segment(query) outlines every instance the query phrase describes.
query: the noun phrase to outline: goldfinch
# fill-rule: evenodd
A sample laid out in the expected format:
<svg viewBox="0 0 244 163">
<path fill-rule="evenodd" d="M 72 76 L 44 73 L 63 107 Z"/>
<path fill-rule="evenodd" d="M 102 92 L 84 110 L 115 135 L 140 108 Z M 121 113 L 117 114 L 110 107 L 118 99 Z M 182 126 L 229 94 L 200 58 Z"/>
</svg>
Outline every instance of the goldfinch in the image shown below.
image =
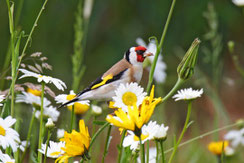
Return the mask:
<svg viewBox="0 0 244 163">
<path fill-rule="evenodd" d="M 124 58 L 122 59 L 114 65 L 101 76 L 99 77 L 94 81 L 86 88 L 82 91 L 77 94 L 75 98 L 59 106 L 59 108 L 68 105 L 68 104 L 82 100 L 108 100 L 112 98 L 115 94 L 115 91 L 121 83 L 125 84 L 126 83 L 135 82 L 139 83 L 142 77 L 143 71 L 143 62 L 146 57 L 154 55 L 153 54 L 149 52 L 148 53 L 146 48 L 142 46 L 138 46 L 136 47 L 132 47 L 124 53 Z"/>
</svg>

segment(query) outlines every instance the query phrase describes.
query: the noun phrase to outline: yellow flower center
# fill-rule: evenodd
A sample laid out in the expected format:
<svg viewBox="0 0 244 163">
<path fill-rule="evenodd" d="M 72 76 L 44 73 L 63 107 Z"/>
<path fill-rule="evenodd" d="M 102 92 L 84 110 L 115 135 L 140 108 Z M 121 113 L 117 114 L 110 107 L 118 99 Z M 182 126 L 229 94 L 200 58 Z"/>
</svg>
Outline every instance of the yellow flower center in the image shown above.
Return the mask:
<svg viewBox="0 0 244 163">
<path fill-rule="evenodd" d="M 59 151 L 50 153 L 51 156 L 57 156 L 61 154 L 61 152 L 57 152 Z"/>
<path fill-rule="evenodd" d="M 67 95 L 66 99 L 70 101 L 70 100 L 74 99 L 76 95 L 70 95 L 72 94 L 68 95 Z"/>
<path fill-rule="evenodd" d="M 82 114 L 86 112 L 89 108 L 89 105 L 85 104 L 80 104 L 82 103 L 75 102 L 74 104 L 74 110 L 75 114 Z M 75 98 L 76 95 L 67 95 L 66 99 L 70 101 L 71 100 L 74 98 Z M 71 105 L 66 107 L 70 110 L 72 110 L 72 107 L 73 105 Z"/>
<path fill-rule="evenodd" d="M 0 135 L 5 136 L 6 131 L 5 130 L 1 125 L 0 127 Z"/>
<path fill-rule="evenodd" d="M 36 96 L 41 96 L 41 91 L 35 89 L 27 88 L 27 92 L 32 94 Z"/>
<path fill-rule="evenodd" d="M 142 140 L 146 139 L 149 135 L 150 134 L 145 135 L 141 134 L 141 140 Z M 139 141 L 139 136 L 138 138 L 135 134 L 134 139 L 135 141 Z"/>
<path fill-rule="evenodd" d="M 132 105 L 136 104 L 137 100 L 137 96 L 133 93 L 131 92 L 127 92 L 123 94 L 122 99 L 123 103 L 128 106 L 134 106 Z"/>
<path fill-rule="evenodd" d="M 40 75 L 37 77 L 41 78 L 44 76 Z"/>
</svg>

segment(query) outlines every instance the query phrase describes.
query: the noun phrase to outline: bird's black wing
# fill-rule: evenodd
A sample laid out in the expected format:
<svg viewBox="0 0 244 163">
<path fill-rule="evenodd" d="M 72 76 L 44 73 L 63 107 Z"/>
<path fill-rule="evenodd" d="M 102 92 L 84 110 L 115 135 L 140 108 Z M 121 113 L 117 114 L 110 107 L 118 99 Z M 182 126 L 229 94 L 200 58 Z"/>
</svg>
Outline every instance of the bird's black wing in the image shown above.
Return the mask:
<svg viewBox="0 0 244 163">
<path fill-rule="evenodd" d="M 127 69 L 126 69 L 122 71 L 121 72 L 114 76 L 110 75 L 111 76 L 107 75 L 106 77 L 102 78 L 102 76 L 99 77 L 94 81 L 86 88 L 82 91 L 77 94 L 75 98 L 63 104 L 58 107 L 59 108 L 63 107 L 71 103 L 79 101 L 79 96 L 86 92 L 90 91 L 91 90 L 96 89 L 104 85 L 112 82 L 115 81 L 119 80 Z"/>
<path fill-rule="evenodd" d="M 82 91 L 80 92 L 76 95 L 77 97 L 83 94 L 84 93 L 94 89 L 96 89 L 102 86 L 115 81 L 119 80 L 127 69 L 126 69 L 122 71 L 118 74 L 114 76 L 110 75 L 112 76 L 107 75 L 106 77 L 102 78 L 102 76 L 99 77 L 94 81 L 86 88 Z"/>
</svg>

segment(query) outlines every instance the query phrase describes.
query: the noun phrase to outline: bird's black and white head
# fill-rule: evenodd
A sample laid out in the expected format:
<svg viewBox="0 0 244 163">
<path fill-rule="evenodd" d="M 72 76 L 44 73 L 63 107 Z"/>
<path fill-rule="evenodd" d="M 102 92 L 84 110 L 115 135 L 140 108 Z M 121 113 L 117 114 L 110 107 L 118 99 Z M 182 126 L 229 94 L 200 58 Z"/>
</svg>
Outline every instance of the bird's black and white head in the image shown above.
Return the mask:
<svg viewBox="0 0 244 163">
<path fill-rule="evenodd" d="M 126 52 L 124 56 L 126 60 L 130 63 L 134 65 L 142 65 L 142 64 L 144 61 L 146 57 L 154 55 L 151 53 L 146 51 L 148 50 L 144 47 L 142 46 L 138 46 L 136 47 L 132 47 L 128 50 Z"/>
</svg>

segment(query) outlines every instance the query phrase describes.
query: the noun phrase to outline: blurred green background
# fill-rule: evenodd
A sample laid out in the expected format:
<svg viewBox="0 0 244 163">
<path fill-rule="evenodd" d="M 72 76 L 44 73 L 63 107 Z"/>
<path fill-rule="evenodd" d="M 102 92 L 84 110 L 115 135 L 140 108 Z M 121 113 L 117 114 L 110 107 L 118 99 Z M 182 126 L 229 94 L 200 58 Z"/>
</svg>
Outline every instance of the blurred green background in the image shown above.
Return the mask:
<svg viewBox="0 0 244 163">
<path fill-rule="evenodd" d="M 86 85 L 95 78 L 120 59 L 128 48 L 135 45 L 135 39 L 140 36 L 146 40 L 152 35 L 160 38 L 163 28 L 170 6 L 170 1 L 163 0 L 146 1 L 148 0 L 135 0 L 123 1 L 105 0 L 101 1 L 95 0 L 88 31 L 87 46 L 85 52 L 85 64 L 87 68 L 86 74 L 82 81 Z M 49 58 L 49 62 L 54 68 L 50 74 L 62 79 L 69 85 L 72 79 L 70 72 L 72 66 L 70 57 L 73 52 L 73 34 L 74 14 L 76 10 L 78 2 L 77 0 L 50 0 L 43 14 L 33 35 L 31 45 L 27 50 L 27 54 L 39 51 Z M 207 5 L 210 0 L 186 0 L 184 1 L 177 1 L 176 5 L 163 48 L 163 53 L 168 67 L 167 72 L 168 76 L 175 75 L 175 65 L 179 62 L 175 60 L 174 49 L 177 45 L 187 49 L 195 37 L 201 38 L 207 29 L 206 21 L 203 16 L 203 12 L 207 10 Z M 242 10 L 234 5 L 231 1 L 223 0 L 215 0 L 214 3 L 217 11 L 220 25 L 219 30 L 224 36 L 224 40 L 234 40 L 240 44 L 243 44 L 243 35 L 240 34 L 244 32 L 244 22 Z M 24 0 L 23 8 L 18 26 L 28 34 L 38 13 L 43 1 Z M 0 0 L 0 65 L 3 64 L 8 45 L 9 38 L 8 20 L 7 9 L 5 1 Z M 18 1 L 15 1 L 15 7 L 18 8 Z"/>
<path fill-rule="evenodd" d="M 226 109 L 231 121 L 244 117 L 244 113 L 243 109 L 244 103 L 243 99 L 244 91 L 243 79 L 240 74 L 236 71 L 227 47 L 227 42 L 231 40 L 235 41 L 235 52 L 240 58 L 239 60 L 242 66 L 244 62 L 243 52 L 244 50 L 244 10 L 236 6 L 229 0 L 187 0 L 181 1 L 177 0 L 176 4 L 163 47 L 162 52 L 164 60 L 167 65 L 167 76 L 166 83 L 157 87 L 165 91 L 158 91 L 158 95 L 162 96 L 171 89 L 177 78 L 176 69 L 184 53 L 182 50 L 186 51 L 194 39 L 198 36 L 202 41 L 199 52 L 198 68 L 195 72 L 194 79 L 190 81 L 183 87 L 192 86 L 195 88 L 203 88 L 216 90 L 218 101 L 214 100 L 214 93 L 210 90 L 206 90 L 206 95 L 193 105 L 197 109 L 194 114 L 198 118 L 193 118 L 199 126 L 199 130 L 209 130 L 213 128 L 213 118 L 215 115 L 214 107 L 220 102 Z M 151 36 L 155 36 L 160 39 L 170 6 L 171 1 L 167 0 L 130 0 L 126 1 L 120 0 L 94 0 L 94 4 L 89 24 L 88 32 L 83 64 L 87 67 L 85 73 L 80 85 L 86 86 L 98 76 L 123 57 L 123 53 L 130 47 L 136 45 L 135 38 L 142 37 L 145 41 Z M 27 55 L 36 52 L 42 52 L 44 56 L 48 57 L 48 63 L 53 66 L 53 71 L 47 71 L 47 74 L 61 79 L 67 84 L 69 91 L 72 81 L 72 67 L 71 56 L 73 53 L 74 31 L 75 14 L 78 2 L 77 0 L 49 0 L 47 5 L 40 19 L 37 27 L 32 37 L 31 44 L 26 51 Z M 219 59 L 223 65 L 218 82 L 213 84 L 207 85 L 207 83 L 213 83 L 212 80 L 215 74 L 211 72 L 211 66 L 206 60 L 203 47 L 209 47 L 209 41 L 205 39 L 204 35 L 209 31 L 208 23 L 203 13 L 207 11 L 210 1 L 214 6 L 217 16 L 218 28 L 218 32 L 222 37 L 221 41 L 223 48 L 220 53 Z M 0 71 L 3 72 L 2 68 L 7 51 L 10 38 L 8 22 L 8 16 L 6 3 L 4 0 L 0 0 Z M 43 1 L 24 0 L 19 22 L 17 28 L 24 30 L 26 34 L 28 34 L 39 11 Z M 182 110 L 185 106 L 183 101 L 173 105 L 173 100 L 169 100 L 164 107 L 166 112 L 162 116 L 154 117 L 160 122 L 177 123 L 182 124 L 185 118 L 186 110 Z M 209 82 L 201 82 L 205 73 Z M 145 74 L 143 85 L 147 84 L 147 77 L 148 73 Z M 18 8 L 19 1 L 15 1 L 15 8 Z M 172 131 L 178 132 L 177 128 L 172 127 Z M 22 48 L 25 42 L 22 41 Z M 5 88 L 9 88 L 7 84 Z"/>
</svg>

